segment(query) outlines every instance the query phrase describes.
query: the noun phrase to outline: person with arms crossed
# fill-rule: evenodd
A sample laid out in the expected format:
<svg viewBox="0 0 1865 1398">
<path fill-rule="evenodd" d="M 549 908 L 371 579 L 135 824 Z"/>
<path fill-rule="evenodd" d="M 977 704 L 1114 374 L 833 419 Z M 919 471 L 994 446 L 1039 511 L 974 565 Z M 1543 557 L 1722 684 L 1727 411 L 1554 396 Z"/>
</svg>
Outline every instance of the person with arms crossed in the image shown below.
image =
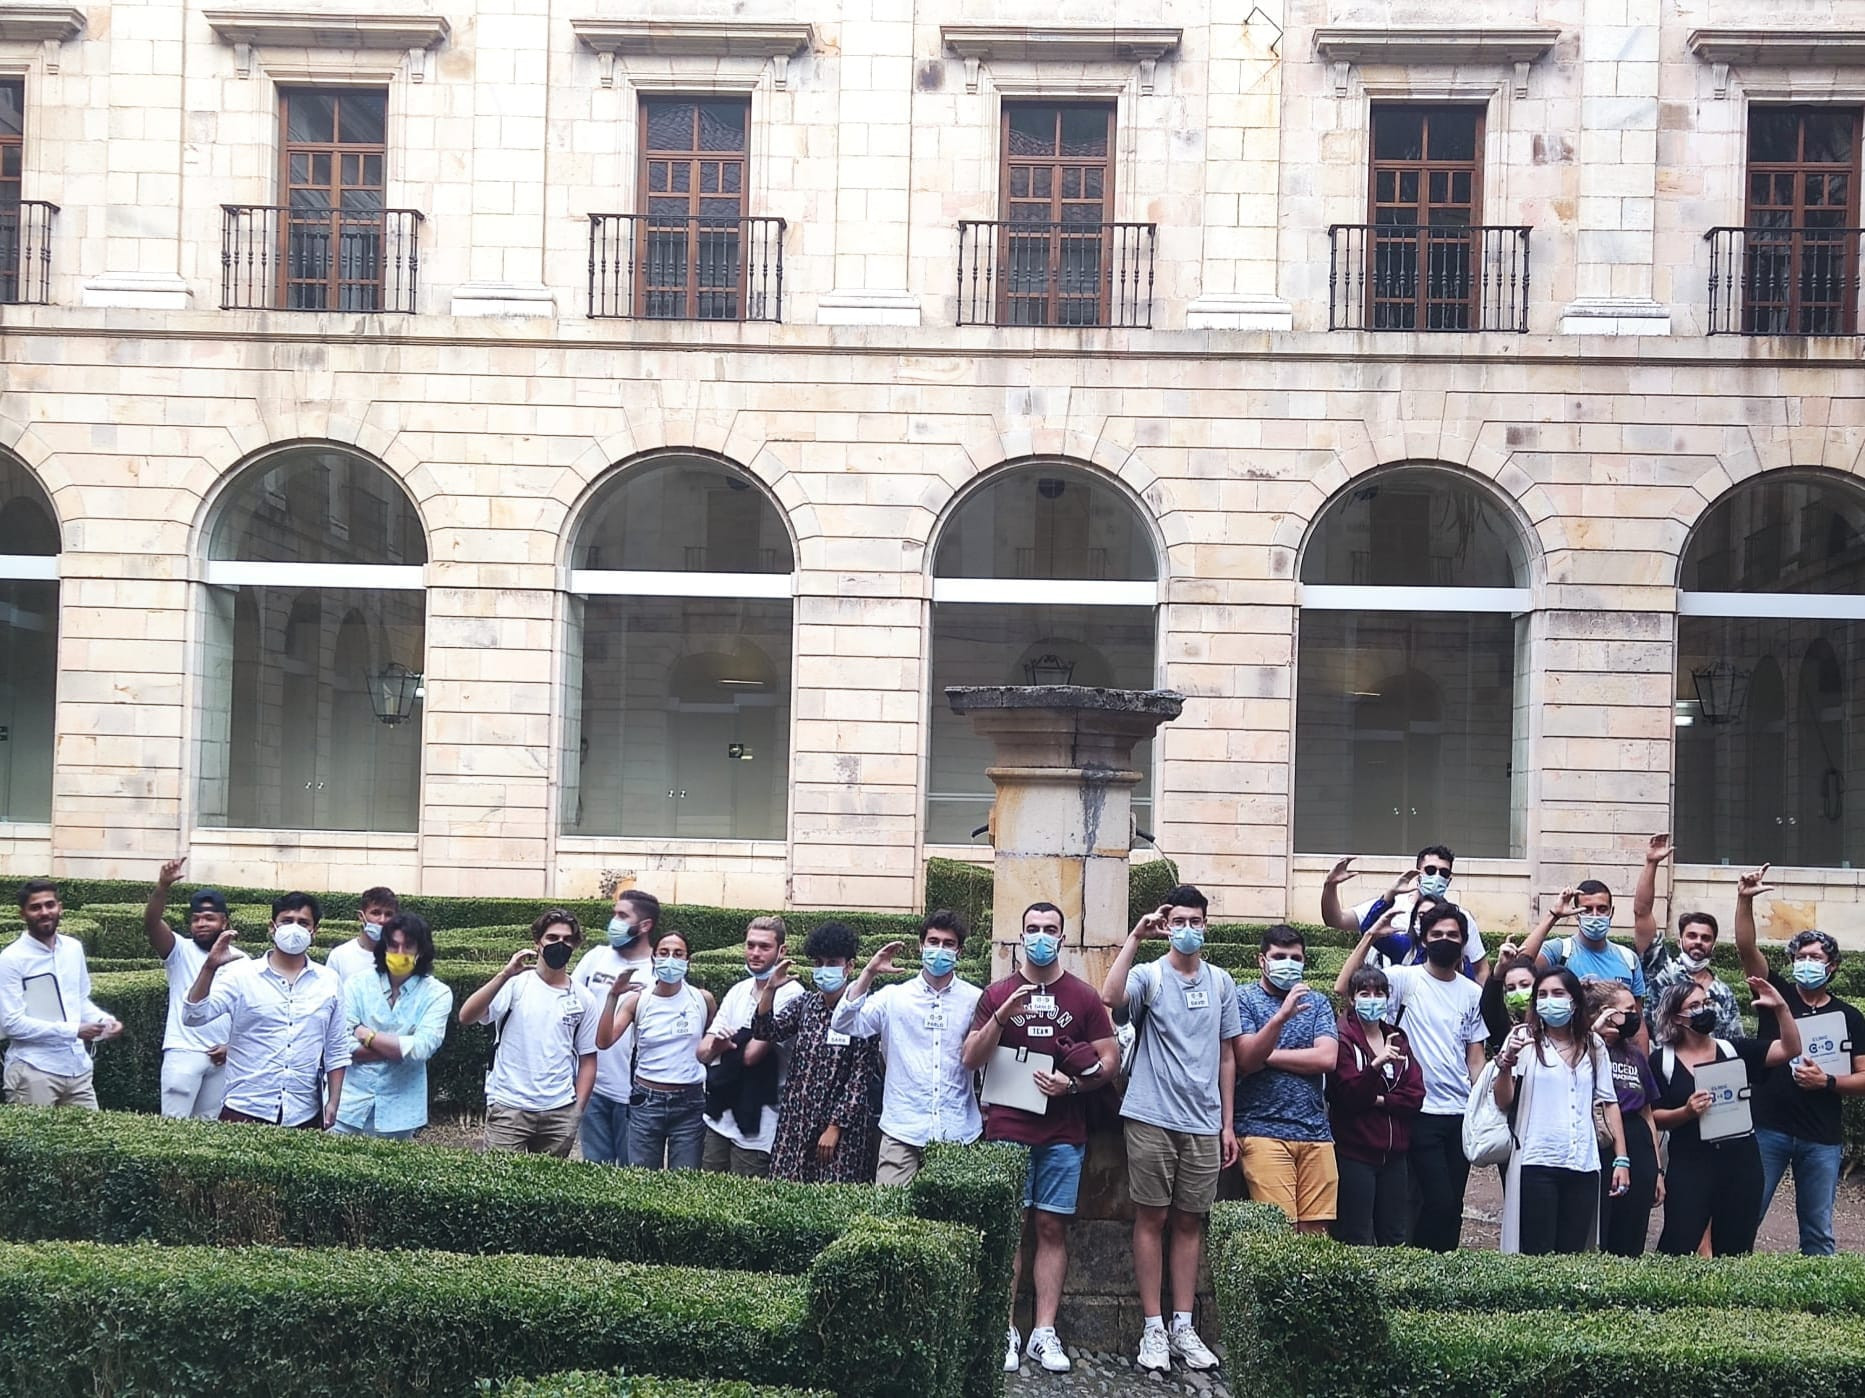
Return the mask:
<svg viewBox="0 0 1865 1398">
<path fill-rule="evenodd" d="M 228 1021 L 226 1088 L 219 1120 L 305 1129 L 329 1129 L 336 1120 L 352 1044 L 342 1016 L 340 978 L 307 956 L 322 912 L 315 897 L 294 891 L 273 901 L 270 951 L 246 965 L 232 946 L 233 929 L 221 932 L 182 1004 L 184 1023 L 199 1028 L 224 1017 Z M 238 963 L 238 970 L 221 976 L 223 968 Z"/>
<path fill-rule="evenodd" d="M 1461 909 L 1446 903 L 1431 910 L 1422 931 L 1426 965 L 1387 968 L 1391 991 L 1388 1020 L 1402 1026 L 1426 1083 L 1423 1109 L 1414 1120 L 1408 1161 L 1413 1197 L 1411 1245 L 1436 1251 L 1455 1252 L 1460 1242 L 1469 1166 L 1462 1144 L 1463 1118 L 1472 1085 L 1484 1066 L 1487 1031 L 1480 1010 L 1480 988 L 1459 973 L 1467 936 L 1467 921 Z M 1378 931 L 1369 927 L 1345 963 L 1334 987 L 1336 995 L 1348 995 L 1354 974 L 1363 966 Z"/>
<path fill-rule="evenodd" d="M 1753 900 L 1772 890 L 1765 885 L 1768 864 L 1739 879 L 1733 936 L 1747 976 L 1765 978 L 1799 1028 L 1802 1047 L 1785 1063 L 1772 1066 L 1754 1094 L 1753 1112 L 1762 1165 L 1760 1216 L 1766 1215 L 1782 1176 L 1793 1171 L 1799 1247 L 1804 1256 L 1832 1256 L 1837 1249 L 1831 1223 L 1843 1156 L 1842 1097 L 1865 1095 L 1865 1017 L 1855 1006 L 1831 994 L 1828 986 L 1841 961 L 1836 939 L 1815 929 L 1797 932 L 1788 943 L 1789 977 L 1773 973 L 1758 945 Z M 1778 1009 L 1757 1005 L 1758 1039 L 1766 1045 L 1783 1034 Z"/>
<path fill-rule="evenodd" d="M 591 948 L 577 961 L 571 978 L 592 1004 L 603 1005 L 618 978 L 643 986 L 651 976 L 652 947 L 661 911 L 657 896 L 632 888 L 616 895 L 605 933 L 605 944 Z M 596 1081 L 580 1121 L 579 1138 L 582 1158 L 591 1163 L 626 1164 L 628 1159 L 628 1125 L 636 1040 L 632 1029 L 599 1054 Z"/>
<path fill-rule="evenodd" d="M 1110 967 L 1101 990 L 1103 1004 L 1134 1027 L 1134 1050 L 1122 1107 L 1130 1194 L 1135 1208 L 1132 1251 L 1143 1326 L 1137 1361 L 1142 1369 L 1166 1372 L 1175 1356 L 1190 1370 L 1212 1369 L 1219 1361 L 1194 1329 L 1192 1312 L 1204 1245 L 1204 1222 L 1215 1200 L 1220 1172 L 1238 1162 L 1240 1151 L 1232 1126 L 1241 1029 L 1235 984 L 1228 973 L 1203 958 L 1208 898 L 1191 885 L 1170 889 L 1159 909 L 1136 922 Z M 1167 939 L 1167 955 L 1143 965 L 1134 964 L 1144 940 Z M 1171 1326 L 1168 1331 L 1161 1306 L 1170 1233 Z M 1261 1059 L 1265 1059 L 1276 1038 L 1259 1034 Z"/>
<path fill-rule="evenodd" d="M 387 919 L 376 947 L 377 971 L 372 975 L 353 975 L 344 982 L 344 1023 L 355 1042 L 334 1132 L 338 1134 L 362 1134 L 407 1141 L 427 1122 L 428 1096 L 426 1063 L 443 1044 L 453 1004 L 452 989 L 431 974 L 435 951 L 431 928 L 415 914 L 396 914 Z"/>
<path fill-rule="evenodd" d="M 386 923 L 400 913 L 399 900 L 392 890 L 382 885 L 365 890 L 358 898 L 358 915 L 362 927 L 357 935 L 332 948 L 325 960 L 326 967 L 345 981 L 356 974 L 373 975 L 378 973 L 377 949 Z"/>
<path fill-rule="evenodd" d="M 750 1025 L 762 990 L 787 952 L 787 928 L 781 916 L 759 916 L 747 925 L 744 951 L 747 976 L 728 989 L 697 1051 L 699 1061 L 709 1067 L 708 1098 L 722 1099 L 708 1104 L 702 1169 L 751 1177 L 768 1177 L 778 1118 L 777 1106 L 791 1058 L 790 1046 L 753 1038 Z M 778 991 L 775 1007 L 779 1013 L 804 992 L 792 979 Z M 711 1080 L 721 1079 L 716 1095 Z M 713 1116 L 713 1104 L 722 1109 Z"/>
<path fill-rule="evenodd" d="M 982 992 L 954 973 L 969 930 L 961 916 L 949 909 L 928 914 L 920 932 L 920 971 L 909 982 L 873 988 L 876 977 L 893 973 L 904 943 L 891 941 L 873 956 L 833 1010 L 830 1030 L 856 1038 L 877 1037 L 885 1065 L 876 1182 L 885 1185 L 908 1185 L 920 1169 L 925 1146 L 933 1141 L 971 1143 L 981 1136 L 982 1123 L 971 1074 L 962 1063 L 963 1044 Z"/>
<path fill-rule="evenodd" d="M 531 928 L 533 946 L 517 950 L 502 969 L 462 1004 L 457 1017 L 463 1026 L 491 1022 L 495 1036 L 494 1059 L 487 1080 L 486 1149 L 569 1157 L 576 1140 L 579 1117 L 595 1082 L 597 1009 L 583 991 L 573 984 L 566 969 L 583 935 L 577 919 L 565 909 L 551 909 L 538 916 Z"/>
<path fill-rule="evenodd" d="M 90 999 L 90 979 L 82 943 L 57 931 L 63 908 L 55 885 L 45 880 L 31 880 L 19 890 L 17 900 L 26 929 L 0 953 L 0 1031 L 7 1040 L 4 1067 L 5 1099 L 11 1105 L 66 1106 L 97 1110 L 90 1045 L 119 1037 L 124 1026 Z"/>
<path fill-rule="evenodd" d="M 195 1028 L 185 1023 L 183 1002 L 220 935 L 230 927 L 225 898 L 214 889 L 198 889 L 188 902 L 187 937 L 178 936 L 165 920 L 168 893 L 185 868 L 186 856 L 163 863 L 144 912 L 145 932 L 152 952 L 163 961 L 169 989 L 169 1004 L 164 1034 L 161 1076 L 161 1115 L 217 1120 L 223 1103 L 229 1022 L 223 1019 Z M 249 960 L 245 951 L 230 947 L 233 961 Z"/>
<path fill-rule="evenodd" d="M 1371 964 L 1420 964 L 1423 959 L 1422 940 L 1413 927 L 1420 902 L 1449 902 L 1448 891 L 1453 876 L 1454 854 L 1444 845 L 1431 845 L 1418 852 L 1413 870 L 1402 872 L 1383 896 L 1346 910 L 1341 906 L 1339 889 L 1356 874 L 1351 870 L 1352 856 L 1336 862 L 1323 883 L 1320 918 L 1324 925 L 1358 935 L 1370 926 L 1384 923 L 1373 949 L 1380 961 Z M 1491 969 L 1476 919 L 1465 911 L 1469 929 L 1461 971 L 1481 985 L 1488 980 Z"/>
<path fill-rule="evenodd" d="M 1104 1089 L 1118 1070 L 1118 1046 L 1109 1012 L 1091 986 L 1061 966 L 1065 916 L 1056 904 L 1038 901 L 1023 911 L 1021 936 L 1022 968 L 987 988 L 976 1007 L 961 1055 L 965 1069 L 985 1072 L 988 1089 L 1000 1073 L 1017 1071 L 1004 1054 L 1043 1055 L 1051 1066 L 1024 1070 L 1044 1101 L 1042 1112 L 988 1101 L 984 1110 L 984 1139 L 1022 1144 L 1031 1150 L 1023 1197 L 1025 1226 L 1035 1231 L 1033 1323 L 1027 1353 L 1048 1372 L 1067 1372 L 1072 1365 L 1054 1328 L 1068 1261 L 1067 1220 L 1075 1213 L 1087 1143 L 1087 1116 L 1082 1094 Z M 1019 1335 L 1013 1322 L 1007 1331 L 1006 1372 L 1018 1369 Z M 1013 1258 L 1012 1309 L 1022 1260 L 1021 1240 Z"/>
</svg>

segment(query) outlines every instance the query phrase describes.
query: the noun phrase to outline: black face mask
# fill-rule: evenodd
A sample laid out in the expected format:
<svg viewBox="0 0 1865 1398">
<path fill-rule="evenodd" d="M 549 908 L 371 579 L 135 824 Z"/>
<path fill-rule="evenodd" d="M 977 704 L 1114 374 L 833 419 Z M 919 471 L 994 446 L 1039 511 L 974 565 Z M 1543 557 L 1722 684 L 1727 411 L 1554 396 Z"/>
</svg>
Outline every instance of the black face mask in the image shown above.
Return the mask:
<svg viewBox="0 0 1865 1398">
<path fill-rule="evenodd" d="M 556 941 L 546 945 L 541 949 L 539 956 L 544 965 L 554 970 L 562 970 L 569 962 L 573 952 L 573 946 L 567 941 Z"/>
<path fill-rule="evenodd" d="M 1695 1032 L 1708 1035 L 1716 1026 L 1718 1018 L 1716 1010 L 1712 1006 L 1704 1005 L 1691 1013 L 1686 1020 L 1687 1025 Z"/>
<path fill-rule="evenodd" d="M 1461 962 L 1463 955 L 1463 945 L 1461 941 L 1449 938 L 1442 938 L 1425 943 L 1425 955 L 1430 964 L 1441 969 L 1455 968 Z"/>
</svg>

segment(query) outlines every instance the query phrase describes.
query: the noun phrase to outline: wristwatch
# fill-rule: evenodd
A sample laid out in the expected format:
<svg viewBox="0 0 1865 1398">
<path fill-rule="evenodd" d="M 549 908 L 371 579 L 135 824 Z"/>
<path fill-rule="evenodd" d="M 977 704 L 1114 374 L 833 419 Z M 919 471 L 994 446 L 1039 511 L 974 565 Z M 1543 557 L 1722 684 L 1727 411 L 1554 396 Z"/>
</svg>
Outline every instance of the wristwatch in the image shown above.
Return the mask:
<svg viewBox="0 0 1865 1398">
<path fill-rule="evenodd" d="M 1826 1075 L 1826 1089 L 1836 1091 L 1837 1081 L 1836 1076 L 1829 1072 Z"/>
<path fill-rule="evenodd" d="M 1072 1095 L 1078 1094 L 1080 1090 L 1080 1082 L 1078 1078 L 1070 1077 L 1067 1090 L 1067 1094 Z"/>
</svg>

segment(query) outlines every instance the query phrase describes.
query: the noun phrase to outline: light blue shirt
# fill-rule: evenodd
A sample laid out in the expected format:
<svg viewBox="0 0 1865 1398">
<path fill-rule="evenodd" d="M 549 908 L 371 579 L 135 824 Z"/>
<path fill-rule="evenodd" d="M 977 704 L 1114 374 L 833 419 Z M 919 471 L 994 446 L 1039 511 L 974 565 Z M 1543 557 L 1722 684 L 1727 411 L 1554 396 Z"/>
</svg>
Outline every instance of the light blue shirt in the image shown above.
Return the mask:
<svg viewBox="0 0 1865 1398">
<path fill-rule="evenodd" d="M 430 975 L 410 976 L 393 1005 L 388 999 L 389 977 L 381 972 L 351 976 L 343 985 L 345 1031 L 352 1036 L 359 1025 L 397 1036 L 403 1054 L 400 1062 L 355 1062 L 347 1072 L 337 1115 L 343 1125 L 379 1133 L 403 1132 L 424 1126 L 429 1119 L 426 1062 L 442 1046 L 452 1009 L 453 995 L 449 986 Z"/>
<path fill-rule="evenodd" d="M 1578 936 L 1545 942 L 1541 955 L 1551 965 L 1564 965 L 1579 979 L 1617 980 L 1626 985 L 1635 997 L 1642 1000 L 1646 997 L 1647 987 L 1643 968 L 1635 952 L 1618 944 L 1609 942 L 1595 948 Z"/>
</svg>

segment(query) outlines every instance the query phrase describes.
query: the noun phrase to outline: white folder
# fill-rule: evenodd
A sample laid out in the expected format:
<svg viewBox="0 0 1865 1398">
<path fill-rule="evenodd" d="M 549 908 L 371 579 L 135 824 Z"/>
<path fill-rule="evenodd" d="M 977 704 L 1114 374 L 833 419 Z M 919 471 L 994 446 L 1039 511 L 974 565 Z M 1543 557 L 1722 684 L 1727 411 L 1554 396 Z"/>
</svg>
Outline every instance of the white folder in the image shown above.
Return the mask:
<svg viewBox="0 0 1865 1398">
<path fill-rule="evenodd" d="M 994 1051 L 985 1071 L 981 1099 L 984 1104 L 1014 1108 L 1037 1115 L 1045 1115 L 1049 1100 L 1036 1085 L 1033 1074 L 1038 1071 L 1053 1072 L 1055 1060 L 1052 1055 L 1032 1052 L 1028 1049 L 1000 1046 Z"/>
<path fill-rule="evenodd" d="M 1812 1061 L 1823 1071 L 1836 1077 L 1852 1072 L 1852 1056 L 1858 1049 L 1851 1042 L 1846 1029 L 1846 1016 L 1840 1011 L 1831 1011 L 1796 1019 L 1803 1045 L 1802 1056 Z"/>
<path fill-rule="evenodd" d="M 1703 1065 L 1693 1070 L 1696 1090 L 1710 1093 L 1712 1106 L 1699 1121 L 1700 1138 L 1706 1142 L 1738 1137 L 1752 1132 L 1751 1090 L 1746 1062 L 1736 1058 Z"/>
<path fill-rule="evenodd" d="M 54 975 L 46 973 L 23 977 L 21 985 L 24 1011 L 29 1017 L 54 1023 L 64 1023 L 67 1019 L 58 984 Z"/>
</svg>

